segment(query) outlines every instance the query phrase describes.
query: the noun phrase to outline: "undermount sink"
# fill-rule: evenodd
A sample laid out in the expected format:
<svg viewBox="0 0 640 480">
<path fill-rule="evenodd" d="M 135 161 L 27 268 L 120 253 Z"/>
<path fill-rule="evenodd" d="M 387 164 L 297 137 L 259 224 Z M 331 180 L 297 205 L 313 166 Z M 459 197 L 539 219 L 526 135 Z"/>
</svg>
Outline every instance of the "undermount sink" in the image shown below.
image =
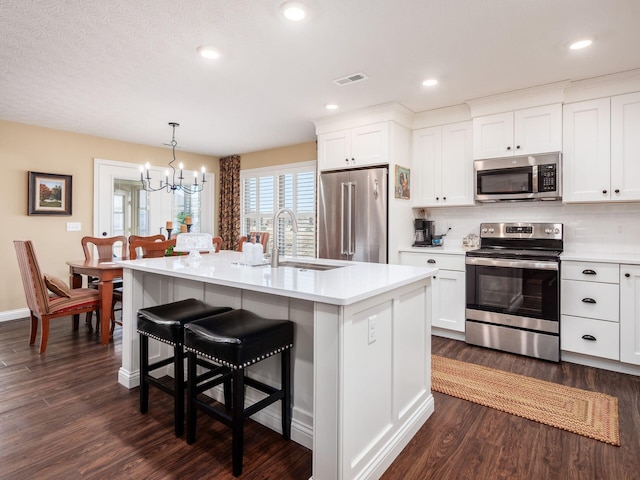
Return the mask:
<svg viewBox="0 0 640 480">
<path fill-rule="evenodd" d="M 343 267 L 339 265 L 326 265 L 314 263 L 310 263 L 293 261 L 279 261 L 279 267 L 285 267 L 294 268 L 302 270 L 315 270 L 322 271 L 329 270 Z"/>
</svg>

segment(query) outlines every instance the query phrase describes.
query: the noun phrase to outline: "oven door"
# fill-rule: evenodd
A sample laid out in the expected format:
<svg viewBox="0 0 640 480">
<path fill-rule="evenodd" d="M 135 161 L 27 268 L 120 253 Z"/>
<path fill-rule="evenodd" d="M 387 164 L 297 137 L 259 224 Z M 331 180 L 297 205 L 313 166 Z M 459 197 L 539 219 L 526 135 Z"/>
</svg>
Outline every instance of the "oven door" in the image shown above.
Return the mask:
<svg viewBox="0 0 640 480">
<path fill-rule="evenodd" d="M 508 326 L 557 334 L 559 330 L 560 307 L 559 302 L 559 265 L 558 261 L 527 260 L 473 257 L 466 257 L 466 299 L 467 319 L 499 324 Z"/>
</svg>

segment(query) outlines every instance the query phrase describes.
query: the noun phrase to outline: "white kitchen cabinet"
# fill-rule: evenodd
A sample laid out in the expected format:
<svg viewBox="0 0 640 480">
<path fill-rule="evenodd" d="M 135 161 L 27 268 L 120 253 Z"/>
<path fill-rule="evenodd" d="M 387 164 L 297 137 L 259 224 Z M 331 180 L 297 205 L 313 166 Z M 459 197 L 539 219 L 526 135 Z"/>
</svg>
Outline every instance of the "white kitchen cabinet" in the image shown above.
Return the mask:
<svg viewBox="0 0 640 480">
<path fill-rule="evenodd" d="M 421 129 L 413 131 L 413 140 L 412 181 L 416 199 L 412 204 L 422 207 L 445 206 L 465 206 L 474 204 L 473 195 L 472 127 L 472 123 L 469 121 Z"/>
<path fill-rule="evenodd" d="M 447 330 L 464 333 L 465 329 L 465 256 L 458 254 L 446 254 L 438 252 L 431 252 L 423 253 L 402 251 L 400 255 L 400 263 L 405 265 L 437 267 L 440 271 L 432 278 L 432 326 Z"/>
<path fill-rule="evenodd" d="M 619 265 L 612 263 L 564 261 L 561 268 L 561 350 L 613 360 L 620 360 L 620 306 Z"/>
<path fill-rule="evenodd" d="M 640 265 L 626 265 L 620 265 L 620 361 L 627 363 L 640 365 Z"/>
<path fill-rule="evenodd" d="M 473 118 L 473 159 L 480 159 L 552 152 L 562 150 L 562 104 L 556 104 L 542 106 Z"/>
<path fill-rule="evenodd" d="M 564 105 L 563 168 L 563 201 L 567 203 L 590 202 L 620 202 L 640 200 L 640 134 L 640 93 L 631 94 Z"/>
<path fill-rule="evenodd" d="M 375 165 L 388 164 L 390 157 L 390 122 L 381 122 L 375 124 L 357 127 L 318 135 L 318 166 L 321 171 Z"/>
</svg>

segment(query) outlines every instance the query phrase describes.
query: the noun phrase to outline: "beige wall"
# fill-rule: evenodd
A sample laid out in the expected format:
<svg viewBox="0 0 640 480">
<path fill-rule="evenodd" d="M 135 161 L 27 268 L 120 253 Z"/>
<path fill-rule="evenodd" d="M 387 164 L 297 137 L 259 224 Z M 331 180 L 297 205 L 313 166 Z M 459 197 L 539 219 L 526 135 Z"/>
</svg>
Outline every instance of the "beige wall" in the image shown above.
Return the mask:
<svg viewBox="0 0 640 480">
<path fill-rule="evenodd" d="M 317 152 L 316 141 L 289 146 L 254 152 L 241 154 L 241 169 L 244 170 L 263 167 L 317 160 Z"/>
<path fill-rule="evenodd" d="M 154 147 L 65 132 L 10 122 L 0 121 L 0 156 L 3 175 L 3 205 L 0 223 L 5 230 L 5 236 L 0 239 L 0 245 L 7 255 L 5 264 L 0 273 L 0 313 L 27 307 L 12 240 L 33 240 L 42 271 L 68 280 L 68 271 L 65 260 L 83 258 L 80 241 L 83 236 L 93 234 L 93 158 L 97 158 L 142 164 L 147 161 L 159 165 L 162 159 L 170 160 L 170 151 L 165 148 Z M 72 216 L 28 216 L 28 171 L 72 175 Z M 208 171 L 214 173 L 217 184 L 219 173 L 219 163 L 217 157 L 193 154 L 181 151 L 180 160 L 188 164 L 205 165 Z M 66 232 L 66 225 L 68 221 L 81 222 L 82 230 L 78 232 Z"/>
</svg>

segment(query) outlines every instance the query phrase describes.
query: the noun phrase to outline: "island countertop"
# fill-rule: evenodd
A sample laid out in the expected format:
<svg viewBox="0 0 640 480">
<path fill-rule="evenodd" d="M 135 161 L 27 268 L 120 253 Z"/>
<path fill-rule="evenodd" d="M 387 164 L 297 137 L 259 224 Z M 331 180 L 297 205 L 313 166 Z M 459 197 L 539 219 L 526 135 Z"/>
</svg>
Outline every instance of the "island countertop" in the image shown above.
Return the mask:
<svg viewBox="0 0 640 480">
<path fill-rule="evenodd" d="M 201 260 L 193 261 L 186 256 L 177 256 L 119 261 L 123 268 L 147 272 L 271 294 L 336 305 L 349 305 L 431 276 L 438 272 L 436 268 L 305 258 L 294 258 L 282 257 L 279 262 L 294 261 L 312 264 L 337 266 L 337 268 L 326 270 L 303 269 L 283 266 L 273 269 L 270 265 L 252 266 L 242 264 L 242 253 L 231 251 L 220 252 L 202 255 Z"/>
</svg>

